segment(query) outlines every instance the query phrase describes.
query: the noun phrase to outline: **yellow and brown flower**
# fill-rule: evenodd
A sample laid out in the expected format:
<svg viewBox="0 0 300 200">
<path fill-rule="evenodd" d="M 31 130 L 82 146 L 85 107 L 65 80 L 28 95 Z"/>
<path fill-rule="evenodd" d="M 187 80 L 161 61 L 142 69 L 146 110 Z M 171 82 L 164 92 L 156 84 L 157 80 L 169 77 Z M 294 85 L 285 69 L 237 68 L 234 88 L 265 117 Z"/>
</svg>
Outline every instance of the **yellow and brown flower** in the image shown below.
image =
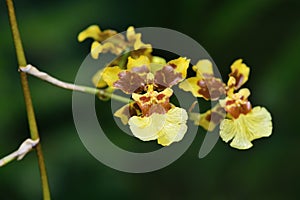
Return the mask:
<svg viewBox="0 0 300 200">
<path fill-rule="evenodd" d="M 250 96 L 250 92 L 247 88 L 243 88 L 236 92 L 235 91 L 241 87 L 248 79 L 250 69 L 239 59 L 232 64 L 231 69 L 231 73 L 229 74 L 229 78 L 226 89 L 226 98 L 219 101 L 221 106 L 224 108 L 227 113 L 227 119 L 223 120 L 220 125 L 220 135 L 222 139 L 226 142 L 232 140 L 229 146 L 239 149 L 250 149 L 253 145 L 250 141 L 263 137 L 267 137 L 271 135 L 272 131 L 272 125 L 271 116 L 269 112 L 263 107 L 259 107 L 259 106 L 252 108 L 251 104 L 248 98 Z"/>
<path fill-rule="evenodd" d="M 158 143 L 164 146 L 167 146 L 174 142 L 180 141 L 183 137 L 187 130 L 186 122 L 187 118 L 187 113 L 184 109 L 176 107 L 170 103 L 170 98 L 173 94 L 172 86 L 177 84 L 185 78 L 187 69 L 190 61 L 184 58 L 179 58 L 166 63 L 151 63 L 148 57 L 144 56 L 140 56 L 139 58 L 135 59 L 131 57 L 128 58 L 127 69 L 123 70 L 117 66 L 105 68 L 102 76 L 104 81 L 110 86 L 116 89 L 120 89 L 125 93 L 132 94 L 133 102 L 120 108 L 114 115 L 120 118 L 123 124 L 127 124 L 128 123 L 133 135 L 144 141 L 154 140 L 158 140 Z"/>
<path fill-rule="evenodd" d="M 141 55 L 145 55 L 151 58 L 152 47 L 150 44 L 146 44 L 141 41 L 141 33 L 135 33 L 134 27 L 132 25 L 127 29 L 126 36 L 119 34 L 114 30 L 110 30 L 110 29 L 102 31 L 97 25 L 92 25 L 79 33 L 78 37 L 78 41 L 81 42 L 88 38 L 92 38 L 94 40 L 91 46 L 91 56 L 96 59 L 97 59 L 100 53 L 105 53 L 109 52 L 118 56 L 126 52 L 130 52 L 131 57 L 137 57 Z"/>
</svg>

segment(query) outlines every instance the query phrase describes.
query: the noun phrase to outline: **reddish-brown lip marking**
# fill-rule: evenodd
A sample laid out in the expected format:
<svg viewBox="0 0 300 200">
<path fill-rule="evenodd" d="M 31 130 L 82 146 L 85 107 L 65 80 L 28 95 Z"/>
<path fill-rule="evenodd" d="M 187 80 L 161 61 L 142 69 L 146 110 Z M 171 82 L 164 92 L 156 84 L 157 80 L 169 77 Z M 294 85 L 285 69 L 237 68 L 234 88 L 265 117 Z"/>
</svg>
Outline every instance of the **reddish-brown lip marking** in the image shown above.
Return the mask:
<svg viewBox="0 0 300 200">
<path fill-rule="evenodd" d="M 147 97 L 143 96 L 139 98 L 143 103 L 149 102 L 151 98 L 152 97 Z"/>
<path fill-rule="evenodd" d="M 156 100 L 161 100 L 166 96 L 164 94 L 159 94 L 156 98 L 158 99 Z"/>
</svg>

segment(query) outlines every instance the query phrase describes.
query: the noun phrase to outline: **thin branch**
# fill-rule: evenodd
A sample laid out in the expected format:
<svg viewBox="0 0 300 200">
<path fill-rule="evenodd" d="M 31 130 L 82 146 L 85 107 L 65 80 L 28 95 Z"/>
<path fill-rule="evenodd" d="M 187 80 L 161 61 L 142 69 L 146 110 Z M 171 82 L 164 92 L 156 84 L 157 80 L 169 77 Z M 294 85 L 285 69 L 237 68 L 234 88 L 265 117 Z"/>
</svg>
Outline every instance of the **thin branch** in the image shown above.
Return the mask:
<svg viewBox="0 0 300 200">
<path fill-rule="evenodd" d="M 35 140 L 30 139 L 26 139 L 20 146 L 18 149 L 18 150 L 15 151 L 1 159 L 0 160 L 0 167 L 1 167 L 7 164 L 15 159 L 19 160 L 18 161 L 24 158 L 24 156 L 28 153 L 39 143 L 39 139 Z"/>
<path fill-rule="evenodd" d="M 19 66 L 23 66 L 27 65 L 26 60 L 18 27 L 14 9 L 13 0 L 6 0 L 11 29 L 16 53 Z M 39 135 L 36 122 L 34 111 L 31 98 L 30 92 L 27 79 L 26 73 L 21 72 L 20 75 L 21 79 L 21 83 L 23 91 L 26 108 L 30 132 L 32 141 L 39 139 Z M 50 193 L 47 175 L 41 144 L 39 142 L 36 148 L 37 154 L 41 180 L 43 192 L 43 196 L 44 200 L 50 200 Z"/>
<path fill-rule="evenodd" d="M 67 83 L 59 80 L 55 78 L 44 72 L 39 71 L 37 68 L 29 64 L 30 65 L 28 65 L 24 67 L 20 67 L 19 70 L 26 73 L 34 76 L 38 78 L 48 82 L 54 85 L 65 89 L 87 93 L 95 95 L 105 96 L 106 97 L 110 97 L 110 98 L 127 104 L 128 103 L 130 102 L 130 99 L 117 95 L 107 92 L 104 90 L 99 89 L 91 87 L 76 85 L 71 83 Z"/>
</svg>

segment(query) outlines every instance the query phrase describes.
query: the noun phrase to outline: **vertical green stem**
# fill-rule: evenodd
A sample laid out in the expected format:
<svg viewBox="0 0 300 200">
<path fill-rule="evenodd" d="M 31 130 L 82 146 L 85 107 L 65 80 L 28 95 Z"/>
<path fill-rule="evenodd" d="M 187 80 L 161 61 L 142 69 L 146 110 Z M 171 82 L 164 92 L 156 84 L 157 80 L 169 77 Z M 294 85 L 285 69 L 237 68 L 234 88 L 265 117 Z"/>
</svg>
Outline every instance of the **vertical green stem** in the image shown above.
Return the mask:
<svg viewBox="0 0 300 200">
<path fill-rule="evenodd" d="M 6 0 L 11 29 L 13 37 L 16 53 L 19 66 L 25 66 L 27 65 L 25 56 L 17 24 L 14 8 L 13 1 L 11 0 Z M 20 74 L 21 79 L 21 83 L 23 91 L 27 114 L 29 126 L 31 137 L 34 140 L 39 138 L 39 136 L 33 107 L 29 88 L 26 73 L 22 72 Z M 39 143 L 36 147 L 36 149 L 38 160 L 42 185 L 43 193 L 44 200 L 50 200 L 50 194 L 49 187 L 44 159 L 42 151 L 41 144 Z"/>
</svg>

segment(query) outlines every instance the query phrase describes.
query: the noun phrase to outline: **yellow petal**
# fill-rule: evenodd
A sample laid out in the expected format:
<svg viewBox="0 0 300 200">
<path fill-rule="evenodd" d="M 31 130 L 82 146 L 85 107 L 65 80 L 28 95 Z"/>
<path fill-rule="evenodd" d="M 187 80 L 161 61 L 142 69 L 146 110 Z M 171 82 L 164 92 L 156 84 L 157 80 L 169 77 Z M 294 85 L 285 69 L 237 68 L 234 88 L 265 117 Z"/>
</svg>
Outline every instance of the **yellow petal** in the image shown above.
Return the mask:
<svg viewBox="0 0 300 200">
<path fill-rule="evenodd" d="M 101 32 L 100 28 L 98 28 L 100 27 L 96 25 L 92 25 L 90 26 L 81 32 L 79 33 L 78 38 L 77 38 L 79 42 L 81 42 L 85 40 L 87 38 L 93 38 L 95 40 L 99 40 L 99 36 Z"/>
<path fill-rule="evenodd" d="M 127 38 L 130 43 L 133 43 L 134 50 L 142 49 L 146 49 L 147 48 L 151 49 L 152 47 L 150 44 L 144 44 L 141 40 L 142 35 L 143 34 L 139 33 L 136 34 L 133 26 L 129 26 L 127 30 L 126 35 Z M 149 51 L 151 52 L 153 50 Z"/>
<path fill-rule="evenodd" d="M 189 115 L 189 120 L 193 121 L 195 123 L 193 124 L 199 126 L 200 118 L 200 113 L 190 112 L 189 111 L 188 117 Z"/>
<path fill-rule="evenodd" d="M 184 57 L 179 57 L 178 59 L 172 60 L 167 63 L 167 64 L 172 66 L 173 67 L 175 72 L 183 74 L 182 75 L 182 79 L 185 79 L 187 74 L 187 68 L 189 67 L 190 59 L 182 58 Z"/>
<path fill-rule="evenodd" d="M 247 65 L 242 62 L 242 59 L 237 59 L 231 66 L 231 73 L 228 75 L 234 77 L 236 81 L 235 88 L 236 89 L 240 88 L 248 79 L 250 71 L 250 69 Z"/>
<path fill-rule="evenodd" d="M 228 90 L 227 91 L 227 96 L 231 97 L 234 93 L 236 83 L 236 79 L 232 76 L 230 76 L 228 80 L 227 85 Z"/>
<path fill-rule="evenodd" d="M 103 72 L 102 76 L 103 80 L 108 84 L 106 85 L 113 87 L 113 83 L 119 80 L 119 78 L 118 74 L 122 71 L 118 66 L 113 66 L 115 67 L 106 67 Z"/>
<path fill-rule="evenodd" d="M 108 29 L 108 30 L 101 31 L 98 25 L 92 25 L 90 26 L 81 32 L 79 33 L 78 38 L 77 38 L 79 42 L 81 42 L 86 39 L 89 38 L 91 38 L 95 40 L 96 41 L 101 42 L 112 36 L 117 34 L 117 32 L 113 30 Z"/>
<path fill-rule="evenodd" d="M 167 146 L 173 143 L 173 142 L 177 142 L 181 140 L 184 136 L 187 130 L 186 120 L 188 119 L 187 113 L 184 109 L 176 107 L 175 107 L 171 109 L 166 113 L 166 122 L 165 120 L 164 126 L 158 134 L 159 135 L 158 139 L 158 143 L 164 146 Z"/>
<path fill-rule="evenodd" d="M 126 105 L 117 110 L 114 114 L 114 116 L 120 118 L 122 123 L 125 125 L 128 123 L 129 117 L 129 105 Z"/>
<path fill-rule="evenodd" d="M 135 34 L 136 36 L 135 31 L 133 26 L 132 26 L 128 27 L 128 28 L 126 32 L 126 36 L 128 40 L 128 41 L 132 41 L 135 40 L 135 36 L 136 38 Z"/>
<path fill-rule="evenodd" d="M 122 50 L 114 45 L 113 43 L 107 42 L 102 44 L 96 41 L 94 41 L 91 46 L 91 55 L 94 59 L 98 59 L 100 53 L 105 53 L 109 51 L 117 55 L 122 52 Z"/>
<path fill-rule="evenodd" d="M 102 52 L 103 48 L 101 44 L 99 42 L 95 41 L 94 41 L 91 46 L 91 54 L 92 58 L 97 59 L 98 59 L 99 54 Z"/>
<path fill-rule="evenodd" d="M 247 88 L 243 88 L 239 90 L 237 94 L 241 97 L 239 98 L 246 99 L 250 96 L 250 90 Z"/>
<path fill-rule="evenodd" d="M 158 132 L 163 128 L 166 116 L 161 114 L 154 113 L 149 117 L 142 117 L 134 116 L 129 119 L 128 124 L 130 125 L 130 129 L 135 137 L 139 138 L 141 140 L 145 141 L 154 140 L 158 138 Z"/>
<path fill-rule="evenodd" d="M 114 113 L 114 116 L 120 118 L 120 119 L 124 125 L 128 124 L 129 119 L 133 116 L 141 116 L 141 112 L 139 108 L 136 104 L 135 102 L 129 102 L 131 103 L 127 104 L 119 109 Z"/>
<path fill-rule="evenodd" d="M 200 114 L 199 120 L 197 125 L 199 125 L 203 127 L 205 129 L 209 131 L 213 131 L 216 127 L 217 126 L 221 123 L 221 121 L 225 119 L 226 112 L 225 111 L 221 106 L 220 104 L 216 104 L 212 109 L 202 114 Z M 196 124 L 196 120 L 194 123 Z"/>
<path fill-rule="evenodd" d="M 196 97 L 201 97 L 203 96 L 199 94 L 198 91 L 200 88 L 197 83 L 200 79 L 197 77 L 192 77 L 190 78 L 189 78 L 185 80 L 179 84 L 179 88 L 184 90 L 185 91 L 190 92 Z"/>
<path fill-rule="evenodd" d="M 272 125 L 271 116 L 269 112 L 263 107 L 256 106 L 258 107 L 253 108 L 252 111 L 245 115 L 241 114 L 237 119 L 226 119 L 221 123 L 220 128 L 220 135 L 223 141 L 227 142 L 232 139 L 230 146 L 239 149 L 250 149 L 253 145 L 250 141 L 263 137 L 267 137 L 271 135 L 272 131 Z"/>
<path fill-rule="evenodd" d="M 98 70 L 94 76 L 93 75 L 92 81 L 95 86 L 95 87 L 100 88 L 106 87 L 107 85 L 108 84 L 104 81 L 102 76 L 103 74 L 104 69 L 99 69 L 101 70 Z"/>
<path fill-rule="evenodd" d="M 196 76 L 200 78 L 204 78 L 203 75 L 213 75 L 213 66 L 210 60 L 206 59 L 202 59 L 204 60 L 199 60 L 195 66 L 193 66 L 193 70 L 196 72 Z"/>
<path fill-rule="evenodd" d="M 130 70 L 134 67 L 138 67 L 145 66 L 149 67 L 150 63 L 150 61 L 148 57 L 146 56 L 141 55 L 139 58 L 135 59 L 131 57 L 128 57 L 128 60 L 127 69 Z"/>
<path fill-rule="evenodd" d="M 141 41 L 141 34 L 139 33 L 140 34 L 136 34 L 136 39 L 133 46 L 134 48 L 134 50 L 145 49 L 147 49 L 148 52 L 152 52 L 152 45 L 150 44 L 146 44 Z"/>
<path fill-rule="evenodd" d="M 142 37 L 141 33 L 137 33 L 139 34 L 135 34 L 133 38 L 134 44 L 133 43 L 134 50 L 136 50 L 144 46 L 145 44 L 141 41 L 141 37 Z"/>
<path fill-rule="evenodd" d="M 250 90 L 247 88 L 243 88 L 238 91 L 239 92 L 233 93 L 234 92 L 227 93 L 227 97 L 226 100 L 237 100 L 235 101 L 242 100 L 247 100 L 247 99 L 250 95 Z M 230 89 L 229 91 L 231 91 Z"/>
</svg>

